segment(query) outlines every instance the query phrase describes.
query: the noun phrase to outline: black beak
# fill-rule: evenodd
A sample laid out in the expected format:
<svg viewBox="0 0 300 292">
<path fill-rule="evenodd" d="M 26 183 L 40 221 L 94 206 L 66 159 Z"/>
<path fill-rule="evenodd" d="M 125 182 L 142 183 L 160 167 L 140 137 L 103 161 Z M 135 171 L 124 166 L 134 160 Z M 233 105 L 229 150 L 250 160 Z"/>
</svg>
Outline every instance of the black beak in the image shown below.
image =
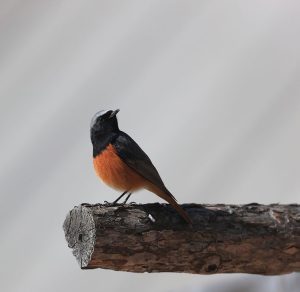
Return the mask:
<svg viewBox="0 0 300 292">
<path fill-rule="evenodd" d="M 118 109 L 116 110 L 115 110 L 110 114 L 109 118 L 111 118 L 115 116 L 116 116 L 116 114 L 121 110 Z"/>
</svg>

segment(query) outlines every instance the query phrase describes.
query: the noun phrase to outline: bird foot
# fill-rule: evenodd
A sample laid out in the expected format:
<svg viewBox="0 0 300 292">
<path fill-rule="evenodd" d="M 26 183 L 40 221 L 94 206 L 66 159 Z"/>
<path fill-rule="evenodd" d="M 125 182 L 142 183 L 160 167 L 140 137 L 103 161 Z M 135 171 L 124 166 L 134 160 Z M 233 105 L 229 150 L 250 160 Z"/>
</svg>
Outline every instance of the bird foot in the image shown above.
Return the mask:
<svg viewBox="0 0 300 292">
<path fill-rule="evenodd" d="M 112 207 L 110 206 L 115 206 L 120 205 L 118 203 L 114 202 L 112 202 L 104 201 L 104 205 L 107 206 Z"/>
</svg>

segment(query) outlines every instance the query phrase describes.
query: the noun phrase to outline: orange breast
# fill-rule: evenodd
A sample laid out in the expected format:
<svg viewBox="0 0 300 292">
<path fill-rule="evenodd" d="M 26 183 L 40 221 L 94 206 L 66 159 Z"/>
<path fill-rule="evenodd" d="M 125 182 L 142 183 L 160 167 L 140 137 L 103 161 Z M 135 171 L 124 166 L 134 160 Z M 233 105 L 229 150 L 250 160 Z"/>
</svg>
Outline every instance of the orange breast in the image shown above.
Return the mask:
<svg viewBox="0 0 300 292">
<path fill-rule="evenodd" d="M 124 163 L 119 157 L 115 149 L 110 143 L 107 148 L 94 158 L 93 162 L 95 170 L 97 174 L 106 184 L 115 189 L 122 191 L 134 191 L 142 188 L 147 185 L 147 181 L 141 176 Z"/>
</svg>

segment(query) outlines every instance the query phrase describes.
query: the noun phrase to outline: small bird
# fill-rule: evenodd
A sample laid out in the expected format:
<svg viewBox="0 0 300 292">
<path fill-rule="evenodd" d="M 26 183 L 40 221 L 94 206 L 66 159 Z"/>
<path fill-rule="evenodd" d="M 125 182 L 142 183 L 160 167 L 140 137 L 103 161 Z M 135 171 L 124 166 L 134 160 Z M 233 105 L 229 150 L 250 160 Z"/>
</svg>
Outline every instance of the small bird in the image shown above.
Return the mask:
<svg viewBox="0 0 300 292">
<path fill-rule="evenodd" d="M 104 183 L 117 190 L 123 192 L 112 204 L 116 204 L 124 195 L 128 194 L 124 202 L 126 203 L 131 194 L 136 191 L 142 189 L 149 190 L 171 204 L 185 221 L 190 224 L 191 222 L 190 218 L 180 205 L 176 201 L 175 197 L 170 193 L 164 184 L 158 172 L 147 155 L 131 137 L 119 129 L 116 115 L 120 111 L 118 110 L 103 110 L 96 113 L 91 121 L 90 132 L 93 149 L 93 162 L 96 173 L 101 178 Z"/>
</svg>

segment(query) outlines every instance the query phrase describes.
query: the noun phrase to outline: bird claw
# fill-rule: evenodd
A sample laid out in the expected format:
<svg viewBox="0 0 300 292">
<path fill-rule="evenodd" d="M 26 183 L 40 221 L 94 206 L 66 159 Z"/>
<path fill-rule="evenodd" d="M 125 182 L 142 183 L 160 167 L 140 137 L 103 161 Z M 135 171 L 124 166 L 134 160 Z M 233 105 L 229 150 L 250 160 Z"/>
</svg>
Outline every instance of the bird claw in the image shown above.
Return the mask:
<svg viewBox="0 0 300 292">
<path fill-rule="evenodd" d="M 104 203 L 105 206 L 117 206 L 118 204 L 113 202 L 109 202 L 105 200 Z"/>
</svg>

